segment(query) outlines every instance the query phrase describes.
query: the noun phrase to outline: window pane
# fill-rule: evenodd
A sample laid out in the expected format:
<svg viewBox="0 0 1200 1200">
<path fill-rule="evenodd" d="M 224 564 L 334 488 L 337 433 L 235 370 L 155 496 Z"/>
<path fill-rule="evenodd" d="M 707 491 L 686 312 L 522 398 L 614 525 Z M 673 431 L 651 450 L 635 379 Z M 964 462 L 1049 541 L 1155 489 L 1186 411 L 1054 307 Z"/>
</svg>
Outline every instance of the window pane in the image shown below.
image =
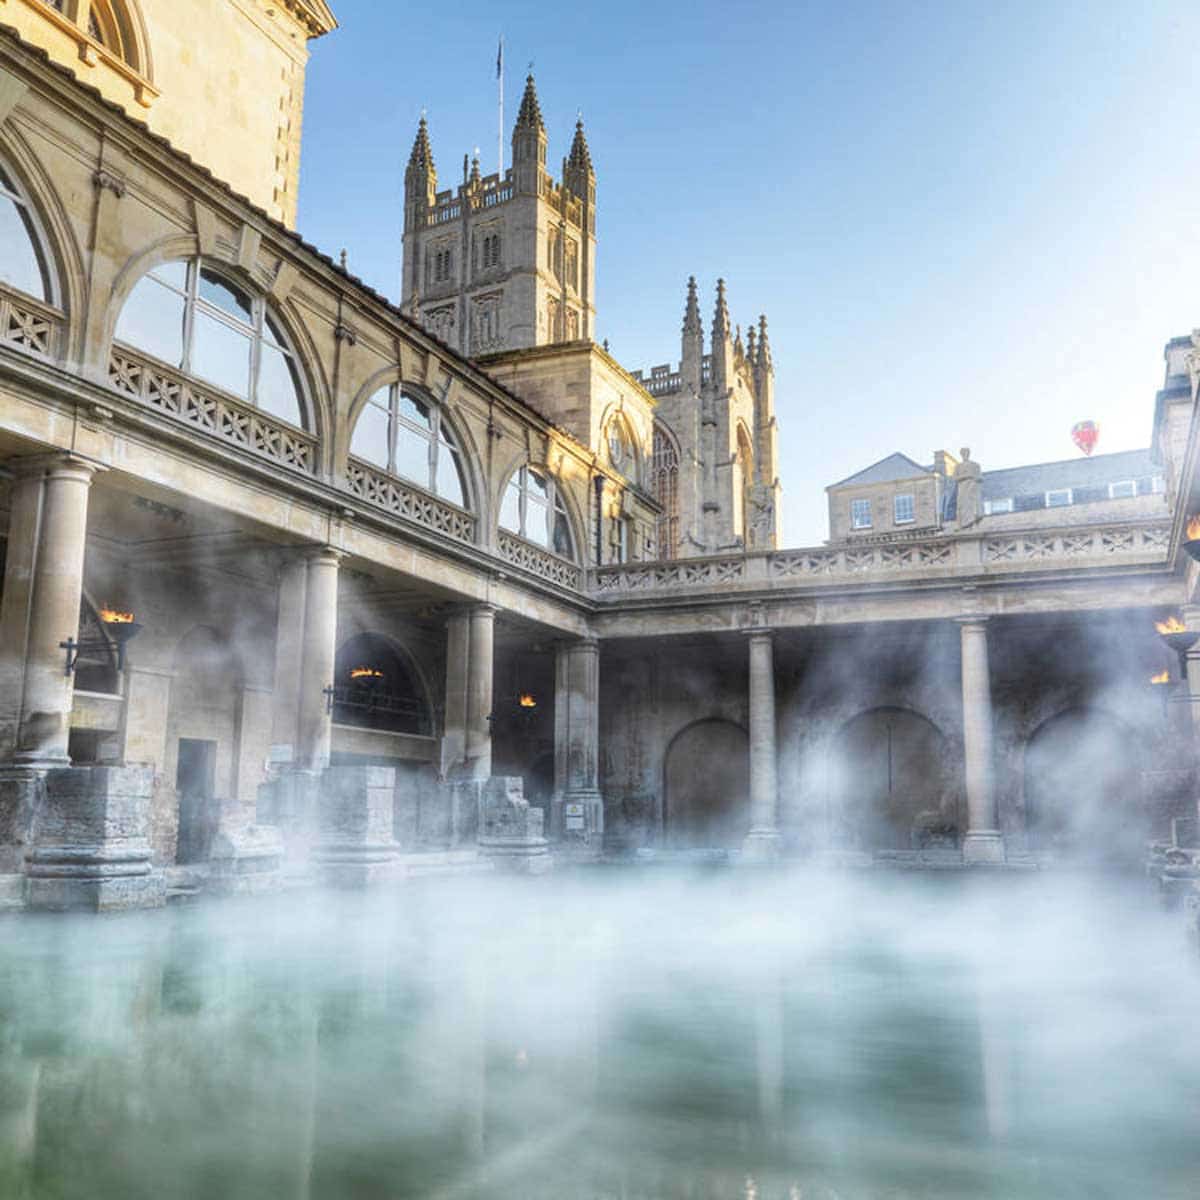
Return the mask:
<svg viewBox="0 0 1200 1200">
<path fill-rule="evenodd" d="M 266 343 L 262 343 L 256 401 L 258 407 L 297 426 L 303 426 L 302 415 L 298 397 L 299 391 L 290 356 Z"/>
<path fill-rule="evenodd" d="M 27 220 L 24 206 L 4 196 L 0 201 L 0 276 L 8 283 L 26 293 L 43 300 L 49 300 L 47 284 L 32 229 Z"/>
<path fill-rule="evenodd" d="M 205 268 L 201 268 L 198 290 L 198 296 L 247 324 L 252 324 L 251 299 L 242 292 L 234 288 L 214 273 Z"/>
<path fill-rule="evenodd" d="M 263 334 L 265 339 L 270 343 L 281 347 L 286 348 L 287 342 L 270 316 L 268 315 L 264 318 L 263 329 Z"/>
<path fill-rule="evenodd" d="M 187 282 L 188 262 L 175 260 L 158 265 L 149 272 L 151 276 L 185 293 L 187 289 Z"/>
<path fill-rule="evenodd" d="M 385 388 L 369 401 L 357 420 L 352 436 L 351 453 L 386 470 L 388 466 L 388 415 L 386 407 L 388 392 Z M 383 407 L 378 403 L 376 397 L 383 401 Z"/>
<path fill-rule="evenodd" d="M 548 501 L 549 490 L 547 481 L 531 469 L 527 469 L 525 473 L 527 482 L 527 490 L 532 497 L 538 497 Z"/>
<path fill-rule="evenodd" d="M 161 360 L 177 367 L 181 365 L 183 356 L 183 333 L 185 302 L 183 296 L 158 283 L 153 277 L 146 276 L 137 283 L 122 309 L 115 332 L 116 339 L 143 350 Z"/>
<path fill-rule="evenodd" d="M 439 445 L 437 472 L 434 488 L 436 494 L 453 503 L 465 508 L 464 493 L 456 451 L 443 438 Z"/>
<path fill-rule="evenodd" d="M 425 487 L 429 487 L 431 483 L 429 458 L 431 441 L 403 425 L 399 425 L 397 432 L 395 456 L 395 472 Z"/>
<path fill-rule="evenodd" d="M 536 499 L 531 495 L 527 497 L 525 537 L 531 541 L 548 549 L 552 544 L 552 511 L 548 504 Z"/>
<path fill-rule="evenodd" d="M 401 416 L 419 426 L 426 428 L 430 428 L 430 422 L 428 409 L 425 405 L 409 396 L 402 393 L 399 399 L 399 411 Z"/>
<path fill-rule="evenodd" d="M 515 533 L 520 533 L 520 487 L 519 483 L 520 471 L 510 481 L 506 488 L 502 501 L 499 521 L 500 527 Z"/>
<path fill-rule="evenodd" d="M 251 337 L 198 309 L 194 317 L 190 368 L 191 372 L 240 397 L 248 397 Z"/>
</svg>

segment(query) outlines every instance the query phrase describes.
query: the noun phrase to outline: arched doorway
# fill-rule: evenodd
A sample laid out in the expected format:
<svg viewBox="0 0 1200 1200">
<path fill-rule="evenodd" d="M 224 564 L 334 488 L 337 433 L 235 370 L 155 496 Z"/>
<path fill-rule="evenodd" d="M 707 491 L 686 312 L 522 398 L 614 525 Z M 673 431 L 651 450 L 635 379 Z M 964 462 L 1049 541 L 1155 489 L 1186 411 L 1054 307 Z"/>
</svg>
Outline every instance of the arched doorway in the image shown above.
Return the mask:
<svg viewBox="0 0 1200 1200">
<path fill-rule="evenodd" d="M 691 725 L 675 737 L 666 754 L 664 808 L 667 844 L 677 848 L 739 847 L 750 828 L 749 795 L 749 749 L 747 733 L 739 726 L 726 720 L 710 719 Z"/>
<path fill-rule="evenodd" d="M 424 689 L 415 670 L 404 653 L 389 639 L 373 633 L 362 633 L 347 640 L 338 651 L 335 666 L 333 719 L 335 723 L 385 731 L 425 735 L 431 733 L 431 718 Z"/>
<path fill-rule="evenodd" d="M 1097 861 L 1139 861 L 1148 831 L 1133 733 L 1116 719 L 1095 709 L 1074 708 L 1045 721 L 1030 738 L 1025 751 L 1024 786 L 1026 828 L 1030 849 L 1052 852 L 1063 857 Z"/>
<path fill-rule="evenodd" d="M 959 831 L 958 806 L 958 772 L 947 739 L 932 722 L 912 711 L 894 706 L 866 711 L 848 722 L 834 740 L 829 763 L 831 840 L 835 846 L 871 851 L 883 849 L 911 849 L 930 842 L 955 844 Z"/>
</svg>

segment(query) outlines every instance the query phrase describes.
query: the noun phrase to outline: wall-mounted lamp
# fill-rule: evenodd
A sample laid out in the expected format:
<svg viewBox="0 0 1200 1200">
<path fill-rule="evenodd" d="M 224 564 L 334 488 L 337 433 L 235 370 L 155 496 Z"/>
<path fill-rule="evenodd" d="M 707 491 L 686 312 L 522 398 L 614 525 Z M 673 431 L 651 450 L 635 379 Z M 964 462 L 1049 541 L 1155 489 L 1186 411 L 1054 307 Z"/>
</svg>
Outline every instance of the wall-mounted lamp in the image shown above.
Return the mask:
<svg viewBox="0 0 1200 1200">
<path fill-rule="evenodd" d="M 143 626 L 135 621 L 134 613 L 105 609 L 97 614 L 108 640 L 92 639 L 75 640 L 74 636 L 59 644 L 66 652 L 65 674 L 70 676 L 74 671 L 82 654 L 107 653 L 112 642 L 117 648 L 117 670 L 124 671 L 126 664 L 126 647 L 141 631 Z"/>
</svg>

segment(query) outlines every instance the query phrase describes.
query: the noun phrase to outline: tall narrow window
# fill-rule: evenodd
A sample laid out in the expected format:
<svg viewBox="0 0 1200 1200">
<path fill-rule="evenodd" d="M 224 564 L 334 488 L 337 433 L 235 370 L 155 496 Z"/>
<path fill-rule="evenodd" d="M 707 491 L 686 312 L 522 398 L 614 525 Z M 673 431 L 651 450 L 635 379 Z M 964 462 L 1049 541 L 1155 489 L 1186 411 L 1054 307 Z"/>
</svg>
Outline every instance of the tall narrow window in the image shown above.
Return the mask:
<svg viewBox="0 0 1200 1200">
<path fill-rule="evenodd" d="M 664 428 L 656 424 L 653 433 L 653 446 L 651 487 L 655 498 L 662 510 L 657 521 L 658 556 L 662 559 L 674 559 L 678 553 L 679 543 L 679 503 L 678 499 L 679 455 L 674 439 Z"/>
<path fill-rule="evenodd" d="M 0 168 L 0 279 L 15 288 L 45 302 L 52 302 L 49 272 L 28 204 L 10 177 Z"/>
<path fill-rule="evenodd" d="M 574 559 L 573 544 L 567 514 L 554 478 L 531 467 L 522 467 L 515 472 L 507 485 L 502 501 L 499 522 L 501 528 L 516 534 L 565 558 Z"/>
<path fill-rule="evenodd" d="M 303 426 L 299 371 L 281 330 L 268 311 L 265 297 L 254 295 L 230 281 L 200 259 L 165 263 L 150 270 L 133 288 L 120 315 L 115 332 L 116 339 L 202 379 L 292 424 Z"/>
<path fill-rule="evenodd" d="M 869 499 L 856 499 L 851 502 L 851 528 L 857 530 L 870 529 L 872 525 L 871 503 Z"/>
<path fill-rule="evenodd" d="M 351 453 L 391 473 L 405 478 L 459 507 L 466 507 L 466 491 L 457 443 L 438 406 L 404 392 L 399 383 L 394 383 L 373 394 L 358 419 L 351 441 Z"/>
<path fill-rule="evenodd" d="M 894 497 L 894 524 L 914 523 L 915 517 L 914 494 L 899 494 Z"/>
</svg>

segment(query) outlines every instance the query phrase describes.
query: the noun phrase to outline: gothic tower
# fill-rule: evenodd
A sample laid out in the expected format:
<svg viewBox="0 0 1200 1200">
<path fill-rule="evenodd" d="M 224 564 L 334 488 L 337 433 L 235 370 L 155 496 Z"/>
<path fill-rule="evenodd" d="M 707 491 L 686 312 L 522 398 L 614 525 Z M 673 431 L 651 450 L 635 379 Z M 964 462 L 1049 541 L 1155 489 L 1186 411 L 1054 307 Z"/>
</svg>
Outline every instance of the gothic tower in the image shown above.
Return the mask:
<svg viewBox="0 0 1200 1200">
<path fill-rule="evenodd" d="M 507 351 L 591 339 L 594 330 L 595 226 L 596 179 L 581 121 L 577 123 L 569 154 L 563 161 L 561 182 L 556 182 L 546 168 L 548 140 L 532 75 L 528 77 L 512 135 L 512 164 L 502 179 L 497 175 L 480 176 L 478 163 L 464 159 L 463 183 L 455 190 L 437 191 L 437 177 L 425 121 L 421 120 L 405 177 L 403 307 L 459 352 L 475 357 Z"/>
</svg>

